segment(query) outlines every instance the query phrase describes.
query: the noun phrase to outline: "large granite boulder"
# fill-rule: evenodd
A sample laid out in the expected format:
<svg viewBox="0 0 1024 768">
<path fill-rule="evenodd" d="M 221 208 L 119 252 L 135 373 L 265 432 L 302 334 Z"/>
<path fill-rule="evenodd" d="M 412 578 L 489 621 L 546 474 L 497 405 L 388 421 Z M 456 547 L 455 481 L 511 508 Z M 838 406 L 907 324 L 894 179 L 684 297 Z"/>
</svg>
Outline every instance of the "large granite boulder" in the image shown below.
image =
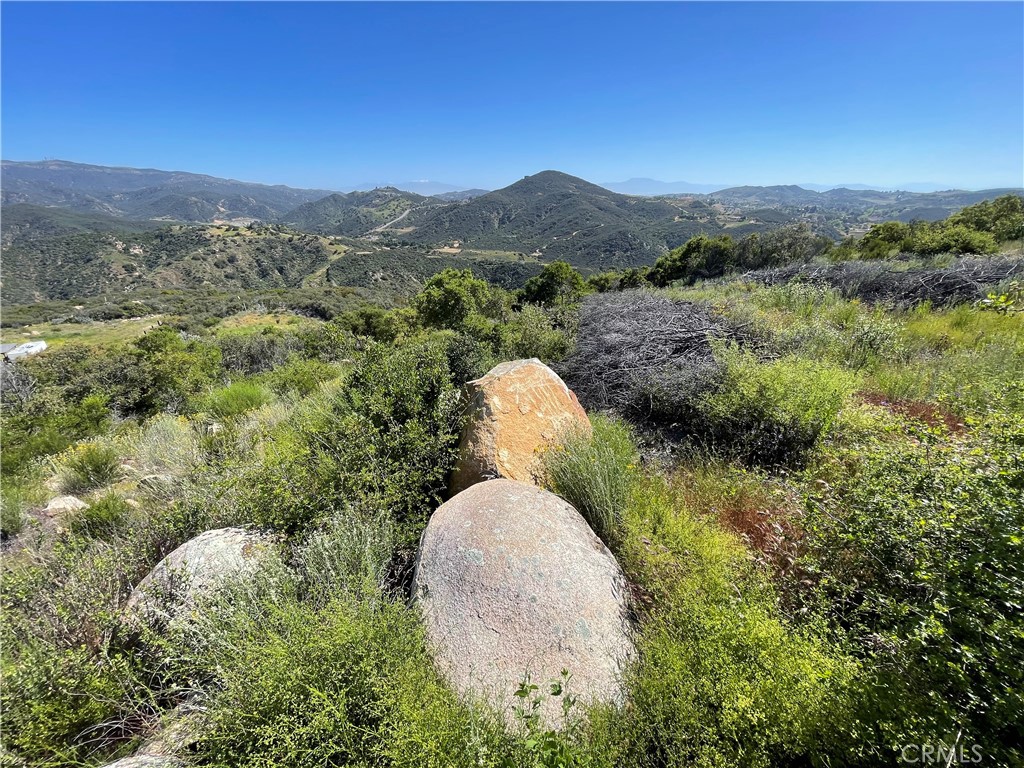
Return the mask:
<svg viewBox="0 0 1024 768">
<path fill-rule="evenodd" d="M 614 557 L 573 507 L 553 494 L 529 484 L 505 479 L 495 479 L 474 485 L 443 504 L 431 518 L 421 540 L 413 586 L 440 671 L 463 697 L 489 701 L 514 723 L 514 693 L 526 675 L 543 689 L 566 668 L 573 677 L 568 690 L 581 701 L 620 702 L 625 698 L 621 678 L 623 666 L 635 654 L 629 626 L 626 581 Z M 549 698 L 540 711 L 550 727 L 560 727 L 560 700 Z"/>
<path fill-rule="evenodd" d="M 274 539 L 264 534 L 250 532 L 237 528 L 225 528 L 207 531 L 180 546 L 159 562 L 130 595 L 125 611 L 130 623 L 140 619 L 151 625 L 174 620 L 194 606 L 198 599 L 226 580 L 243 578 L 255 572 L 260 565 L 275 554 Z"/>
<path fill-rule="evenodd" d="M 458 460 L 450 481 L 450 493 L 454 495 L 479 482 L 500 477 L 534 483 L 536 477 L 538 452 L 556 439 L 563 431 L 574 428 L 587 431 L 591 429 L 586 413 L 573 393 L 555 372 L 536 359 L 505 362 L 498 365 L 481 378 L 466 384 L 464 394 L 468 417 L 460 442 Z"/>
</svg>

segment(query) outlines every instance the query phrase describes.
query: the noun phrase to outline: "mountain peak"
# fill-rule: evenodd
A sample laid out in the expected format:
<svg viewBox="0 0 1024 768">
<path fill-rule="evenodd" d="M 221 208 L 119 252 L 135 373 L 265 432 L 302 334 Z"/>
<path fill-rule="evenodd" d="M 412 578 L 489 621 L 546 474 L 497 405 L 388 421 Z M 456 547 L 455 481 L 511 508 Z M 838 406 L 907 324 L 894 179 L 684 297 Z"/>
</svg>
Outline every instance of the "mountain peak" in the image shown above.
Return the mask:
<svg viewBox="0 0 1024 768">
<path fill-rule="evenodd" d="M 607 195 L 613 194 L 604 188 L 578 177 L 562 172 L 554 170 L 545 170 L 528 176 L 500 191 L 531 192 L 539 194 L 564 193 L 581 193 Z"/>
</svg>

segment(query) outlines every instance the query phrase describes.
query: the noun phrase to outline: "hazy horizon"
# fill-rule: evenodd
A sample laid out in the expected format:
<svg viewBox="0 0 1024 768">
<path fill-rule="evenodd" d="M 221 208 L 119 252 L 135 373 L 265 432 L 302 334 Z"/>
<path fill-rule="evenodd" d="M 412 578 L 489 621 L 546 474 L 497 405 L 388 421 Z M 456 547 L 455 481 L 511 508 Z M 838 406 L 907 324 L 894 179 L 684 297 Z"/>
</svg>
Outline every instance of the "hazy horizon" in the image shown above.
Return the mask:
<svg viewBox="0 0 1024 768">
<path fill-rule="evenodd" d="M 882 191 L 913 191 L 917 193 L 955 189 L 966 191 L 1000 188 L 1024 188 L 1024 184 L 989 187 L 968 187 L 925 181 L 909 181 L 892 186 L 859 181 L 850 181 L 835 183 L 812 181 L 795 182 L 788 181 L 766 184 L 752 184 L 741 181 L 730 183 L 718 183 L 688 179 L 674 180 L 658 179 L 647 176 L 632 176 L 628 178 L 598 180 L 580 177 L 599 186 L 625 185 L 634 182 L 649 182 L 660 185 L 671 186 L 715 187 L 701 190 L 694 190 L 692 194 L 710 194 L 717 190 L 740 186 L 798 186 L 816 191 L 845 188 L 858 189 L 876 189 Z M 400 187 L 430 184 L 446 188 L 426 194 L 435 195 L 447 191 L 462 191 L 472 189 L 499 189 L 526 177 L 545 171 L 561 171 L 557 168 L 542 168 L 520 176 L 500 186 L 486 186 L 454 182 L 449 179 L 422 179 L 404 178 L 369 180 L 353 183 L 348 182 L 320 187 L 311 187 L 292 184 L 276 184 L 257 178 L 217 177 L 248 183 L 284 186 L 296 188 L 322 188 L 328 191 L 350 191 L 391 186 Z M 89 163 L 69 158 L 46 157 L 37 159 L 3 158 L 4 163 L 71 163 L 106 167 L 161 171 L 172 173 L 191 173 L 208 176 L 217 176 L 206 171 L 187 168 L 162 168 L 152 165 L 128 166 L 104 166 L 98 163 Z"/>
</svg>

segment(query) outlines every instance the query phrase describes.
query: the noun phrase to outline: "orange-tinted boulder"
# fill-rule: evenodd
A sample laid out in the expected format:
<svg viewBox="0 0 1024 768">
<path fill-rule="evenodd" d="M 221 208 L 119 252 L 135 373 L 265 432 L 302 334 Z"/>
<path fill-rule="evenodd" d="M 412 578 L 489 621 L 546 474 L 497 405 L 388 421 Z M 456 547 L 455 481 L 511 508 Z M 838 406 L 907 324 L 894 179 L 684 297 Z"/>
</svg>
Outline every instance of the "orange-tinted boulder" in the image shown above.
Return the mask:
<svg viewBox="0 0 1024 768">
<path fill-rule="evenodd" d="M 536 359 L 505 362 L 498 365 L 481 378 L 467 383 L 464 394 L 468 412 L 460 443 L 458 460 L 450 482 L 450 494 L 454 495 L 477 483 L 494 478 L 505 478 L 532 483 L 536 481 L 538 453 L 566 430 L 579 429 L 589 432 L 591 428 L 586 413 L 573 393 L 555 372 Z"/>
</svg>

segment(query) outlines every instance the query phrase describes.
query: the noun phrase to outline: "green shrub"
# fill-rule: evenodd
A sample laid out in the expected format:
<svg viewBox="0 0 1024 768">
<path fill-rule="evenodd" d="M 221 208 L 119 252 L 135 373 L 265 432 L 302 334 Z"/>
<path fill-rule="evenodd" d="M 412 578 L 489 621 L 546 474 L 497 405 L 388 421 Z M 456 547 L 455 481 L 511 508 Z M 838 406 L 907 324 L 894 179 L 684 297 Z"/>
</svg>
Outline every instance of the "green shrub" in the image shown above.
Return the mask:
<svg viewBox="0 0 1024 768">
<path fill-rule="evenodd" d="M 67 493 L 79 493 L 105 486 L 117 479 L 121 472 L 121 459 L 118 452 L 113 446 L 97 442 L 89 442 L 78 445 L 57 459 L 60 486 Z"/>
<path fill-rule="evenodd" d="M 710 511 L 688 508 L 685 482 L 675 483 L 651 477 L 636 484 L 624 521 L 625 535 L 621 557 L 628 576 L 645 598 L 638 640 L 639 661 L 628 677 L 631 703 L 619 721 L 607 724 L 621 741 L 620 764 L 627 766 L 754 766 L 815 764 L 828 765 L 832 755 L 841 755 L 850 718 L 849 689 L 856 676 L 856 665 L 813 626 L 800 630 L 785 620 L 770 582 L 753 565 L 737 539 L 718 528 Z"/>
<path fill-rule="evenodd" d="M 871 259 L 884 259 L 903 250 L 915 250 L 911 242 L 912 233 L 910 225 L 902 222 L 890 221 L 878 224 L 874 224 L 858 243 L 862 258 Z"/>
<path fill-rule="evenodd" d="M 241 496 L 242 509 L 255 523 L 292 530 L 351 505 L 387 510 L 393 519 L 409 523 L 403 535 L 415 537 L 427 515 L 440 503 L 453 462 L 458 429 L 458 398 L 448 365 L 446 344 L 438 340 L 398 348 L 372 343 L 355 364 L 345 386 L 308 399 L 291 424 L 283 424 L 273 432 L 260 461 L 231 480 Z"/>
<path fill-rule="evenodd" d="M 85 647 L 58 649 L 28 637 L 19 641 L 17 664 L 13 663 L 5 650 L 4 684 L 0 689 L 0 700 L 4 713 L 4 748 L 42 768 L 78 764 L 96 754 L 102 754 L 122 736 L 131 711 L 127 705 L 133 696 L 140 696 L 137 710 L 144 711 L 146 707 L 144 695 L 129 664 L 119 657 L 97 658 Z"/>
<path fill-rule="evenodd" d="M 962 225 L 972 230 L 990 233 L 1000 242 L 1024 239 L 1024 198 L 1017 194 L 1008 194 L 990 201 L 984 201 L 967 207 L 948 218 L 948 222 L 953 225 Z"/>
<path fill-rule="evenodd" d="M 897 760 L 902 744 L 952 742 L 959 732 L 961 744 L 981 744 L 992 764 L 1015 765 L 1023 761 L 1018 717 L 1024 706 L 1024 622 L 1018 606 L 1024 604 L 1024 560 L 1022 556 L 1024 521 L 1024 424 L 1017 416 L 1003 415 L 969 422 L 972 432 L 956 441 L 946 440 L 943 431 L 888 418 L 888 429 L 863 439 L 827 447 L 807 483 L 804 555 L 799 565 L 805 577 L 817 586 L 808 598 L 836 623 L 837 631 L 862 658 L 870 672 L 860 696 L 860 744 L 865 765 Z"/>
<path fill-rule="evenodd" d="M 593 434 L 575 430 L 563 436 L 558 444 L 544 452 L 542 458 L 547 482 L 553 491 L 569 501 L 584 517 L 598 536 L 611 547 L 618 543 L 624 514 L 639 458 L 627 427 L 620 423 L 599 415 L 592 417 Z"/>
<path fill-rule="evenodd" d="M 992 234 L 976 230 L 961 224 L 952 225 L 944 223 L 916 227 L 907 243 L 907 250 L 927 255 L 947 253 L 960 254 L 978 254 L 993 253 L 998 250 L 997 242 Z"/>
<path fill-rule="evenodd" d="M 339 366 L 314 360 L 310 360 L 294 357 L 285 364 L 275 368 L 264 376 L 264 380 L 275 392 L 282 394 L 293 392 L 303 396 L 314 392 L 322 382 L 337 378 L 340 374 Z"/>
<path fill-rule="evenodd" d="M 120 362 L 121 378 L 130 385 L 117 399 L 126 411 L 148 416 L 162 410 L 179 410 L 185 407 L 188 399 L 215 381 L 221 371 L 221 354 L 219 348 L 211 344 L 193 340 L 186 341 L 179 333 L 167 327 L 151 331 L 134 342 L 127 358 Z"/>
<path fill-rule="evenodd" d="M 503 360 L 530 358 L 537 358 L 547 362 L 558 360 L 567 355 L 572 342 L 564 331 L 556 327 L 550 315 L 541 308 L 527 303 L 507 321 L 495 327 L 495 345 L 498 357 Z"/>
<path fill-rule="evenodd" d="M 108 493 L 88 506 L 73 513 L 67 518 L 67 526 L 73 533 L 93 538 L 106 539 L 118 534 L 127 525 L 132 509 L 123 497 L 114 493 Z"/>
<path fill-rule="evenodd" d="M 92 539 L 73 532 L 32 550 L 29 557 L 5 557 L 3 578 L 0 582 L 1 617 L 0 640 L 4 685 L 0 687 L 0 706 L 4 712 L 3 748 L 31 764 L 52 767 L 98 762 L 152 726 L 158 706 L 156 700 L 161 677 L 156 669 L 145 669 L 141 655 L 119 651 L 110 641 L 119 626 L 125 591 L 136 585 L 163 555 L 206 527 L 206 521 L 194 520 L 190 524 L 169 509 L 148 519 L 148 525 L 127 526 L 111 539 Z"/>
<path fill-rule="evenodd" d="M 204 409 L 218 418 L 228 418 L 262 406 L 270 400 L 270 394 L 260 385 L 250 381 L 237 381 L 227 386 L 211 392 L 204 400 Z"/>
<path fill-rule="evenodd" d="M 446 357 L 453 384 L 459 386 L 482 376 L 495 365 L 496 361 L 491 344 L 486 341 L 480 340 L 467 333 L 458 333 L 452 334 L 448 333 L 440 338 L 440 343 L 444 344 Z"/>
<path fill-rule="evenodd" d="M 737 241 L 735 257 L 737 267 L 742 270 L 759 269 L 803 262 L 809 262 L 827 253 L 832 247 L 832 240 L 821 235 L 814 234 L 805 222 L 794 225 L 785 226 L 763 233 L 753 233 Z"/>
<path fill-rule="evenodd" d="M 200 659 L 205 667 L 216 670 L 216 694 L 209 706 L 209 728 L 198 745 L 200 760 L 218 765 L 271 766 L 376 765 L 421 766 L 495 766 L 507 748 L 498 722 L 465 708 L 437 676 L 415 614 L 402 605 L 384 601 L 371 604 L 338 597 L 319 611 L 291 602 L 266 608 L 255 620 L 238 620 L 230 650 Z"/>
<path fill-rule="evenodd" d="M 564 305 L 577 303 L 587 291 L 588 286 L 579 272 L 565 261 L 555 261 L 545 266 L 539 274 L 527 280 L 523 287 L 521 295 L 524 302 L 546 306 Z"/>
<path fill-rule="evenodd" d="M 494 320 L 501 318 L 507 309 L 508 299 L 503 290 L 473 276 L 472 270 L 446 269 L 427 280 L 421 292 L 412 299 L 411 305 L 424 325 L 434 328 L 463 331 L 480 338 L 490 332 Z"/>
<path fill-rule="evenodd" d="M 705 235 L 698 235 L 687 241 L 684 245 L 657 259 L 647 278 L 654 286 L 665 287 L 677 280 L 683 280 L 692 285 L 695 280 L 721 276 L 731 271 L 736 265 L 736 245 L 730 236 L 725 235 L 711 239 Z"/>
<path fill-rule="evenodd" d="M 751 353 L 730 345 L 719 348 L 717 355 L 724 368 L 723 381 L 719 389 L 699 399 L 690 432 L 710 447 L 738 457 L 750 463 L 769 465 L 798 464 L 822 434 L 827 432 L 839 410 L 856 386 L 856 377 L 831 365 L 795 357 L 786 357 L 762 364 Z"/>
</svg>

